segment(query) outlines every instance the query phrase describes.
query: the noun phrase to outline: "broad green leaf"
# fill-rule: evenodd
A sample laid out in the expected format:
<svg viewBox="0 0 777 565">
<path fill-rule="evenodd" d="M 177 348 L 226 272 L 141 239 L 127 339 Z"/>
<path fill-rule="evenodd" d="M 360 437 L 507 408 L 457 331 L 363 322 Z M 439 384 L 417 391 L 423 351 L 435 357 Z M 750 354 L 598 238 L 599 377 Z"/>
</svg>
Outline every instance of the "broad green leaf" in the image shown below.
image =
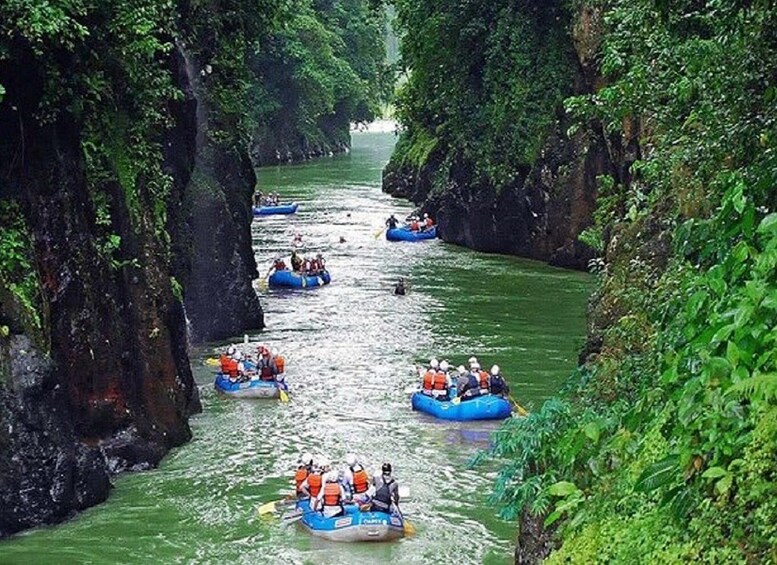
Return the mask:
<svg viewBox="0 0 777 565">
<path fill-rule="evenodd" d="M 662 486 L 669 484 L 679 476 L 679 459 L 677 455 L 671 455 L 647 467 L 640 476 L 635 484 L 634 489 L 638 492 L 648 493 Z"/>
<path fill-rule="evenodd" d="M 737 366 L 740 359 L 740 351 L 737 345 L 732 341 L 728 341 L 726 348 L 726 358 L 733 367 Z"/>
<path fill-rule="evenodd" d="M 760 223 L 757 229 L 758 233 L 764 234 L 768 234 L 777 235 L 777 213 L 771 213 L 766 216 L 763 219 Z"/>
<path fill-rule="evenodd" d="M 727 494 L 731 487 L 733 483 L 733 479 L 734 475 L 732 473 L 728 473 L 724 476 L 716 483 L 715 488 L 718 493 L 722 495 Z"/>
<path fill-rule="evenodd" d="M 579 489 L 573 483 L 565 481 L 561 481 L 551 485 L 548 489 L 549 494 L 559 497 L 566 497 L 575 492 L 579 492 Z"/>
<path fill-rule="evenodd" d="M 702 475 L 703 478 L 713 479 L 718 478 L 724 476 L 729 473 L 724 468 L 717 466 L 713 467 L 709 467 Z"/>
<path fill-rule="evenodd" d="M 682 522 L 688 515 L 695 506 L 695 502 L 690 489 L 686 487 L 681 489 L 673 499 L 670 508 L 672 515 L 678 522 Z"/>
<path fill-rule="evenodd" d="M 600 436 L 600 428 L 596 422 L 593 421 L 586 424 L 584 428 L 584 432 L 586 436 L 594 443 L 598 443 Z"/>
<path fill-rule="evenodd" d="M 553 524 L 554 523 L 561 517 L 562 514 L 563 513 L 557 510 L 548 515 L 544 522 L 544 527 L 546 528 Z"/>
</svg>

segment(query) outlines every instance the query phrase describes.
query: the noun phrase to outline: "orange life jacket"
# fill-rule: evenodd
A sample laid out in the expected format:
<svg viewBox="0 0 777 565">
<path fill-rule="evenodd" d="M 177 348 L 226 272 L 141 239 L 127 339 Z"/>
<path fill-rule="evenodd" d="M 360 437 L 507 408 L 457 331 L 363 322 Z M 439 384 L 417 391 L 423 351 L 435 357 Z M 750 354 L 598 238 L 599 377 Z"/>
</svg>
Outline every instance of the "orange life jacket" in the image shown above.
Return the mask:
<svg viewBox="0 0 777 565">
<path fill-rule="evenodd" d="M 222 354 L 220 358 L 221 372 L 226 375 L 235 379 L 238 375 L 238 365 L 237 361 L 227 356 Z"/>
<path fill-rule="evenodd" d="M 425 224 L 427 228 L 429 228 L 433 226 L 434 224 L 433 220 L 431 218 L 427 218 L 425 221 Z"/>
<path fill-rule="evenodd" d="M 296 491 L 299 493 L 300 492 L 302 483 L 308 478 L 310 474 L 307 467 L 303 466 L 298 468 L 295 474 Z"/>
<path fill-rule="evenodd" d="M 322 484 L 322 476 L 318 471 L 313 473 L 309 474 L 307 478 L 308 482 L 308 489 L 311 497 L 316 498 L 321 490 Z"/>
<path fill-rule="evenodd" d="M 420 226 L 419 225 L 418 221 L 413 221 L 410 225 L 411 232 L 412 231 L 418 231 Z"/>
<path fill-rule="evenodd" d="M 354 493 L 359 494 L 366 492 L 368 489 L 368 483 L 369 481 L 367 473 L 364 468 L 360 466 L 359 470 L 355 471 L 351 468 L 352 473 L 353 477 L 353 489 Z"/>
<path fill-rule="evenodd" d="M 446 375 L 443 371 L 439 371 L 434 375 L 433 382 L 433 390 L 447 390 L 447 380 Z"/>
<path fill-rule="evenodd" d="M 277 369 L 278 369 L 278 373 L 284 373 L 285 369 L 285 358 L 279 355 L 275 357 L 275 361 Z"/>
<path fill-rule="evenodd" d="M 432 390 L 434 381 L 435 373 L 434 371 L 430 369 L 424 374 L 423 379 L 422 390 Z"/>
<path fill-rule="evenodd" d="M 489 388 L 488 383 L 488 374 L 486 371 L 480 370 L 479 373 L 480 388 L 483 389 L 487 389 Z"/>
<path fill-rule="evenodd" d="M 341 506 L 341 493 L 340 484 L 333 482 L 328 482 L 324 487 L 324 491 L 323 500 L 324 506 L 330 506 L 328 507 L 337 506 Z"/>
</svg>

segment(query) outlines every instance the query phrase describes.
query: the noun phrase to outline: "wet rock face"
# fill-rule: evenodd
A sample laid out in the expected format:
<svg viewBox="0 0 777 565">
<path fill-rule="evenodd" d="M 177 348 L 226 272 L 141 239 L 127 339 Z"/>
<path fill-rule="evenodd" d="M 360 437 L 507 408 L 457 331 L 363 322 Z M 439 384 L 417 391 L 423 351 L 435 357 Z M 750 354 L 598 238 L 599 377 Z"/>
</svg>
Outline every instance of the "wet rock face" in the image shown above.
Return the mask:
<svg viewBox="0 0 777 565">
<path fill-rule="evenodd" d="M 66 519 L 72 512 L 84 509 L 106 499 L 111 486 L 105 458 L 98 446 L 88 446 L 78 441 L 71 419 L 71 410 L 65 388 L 53 362 L 37 350 L 27 337 L 13 335 L 10 339 L 0 338 L 0 355 L 3 359 L 0 371 L 0 538 L 26 528 Z"/>
</svg>

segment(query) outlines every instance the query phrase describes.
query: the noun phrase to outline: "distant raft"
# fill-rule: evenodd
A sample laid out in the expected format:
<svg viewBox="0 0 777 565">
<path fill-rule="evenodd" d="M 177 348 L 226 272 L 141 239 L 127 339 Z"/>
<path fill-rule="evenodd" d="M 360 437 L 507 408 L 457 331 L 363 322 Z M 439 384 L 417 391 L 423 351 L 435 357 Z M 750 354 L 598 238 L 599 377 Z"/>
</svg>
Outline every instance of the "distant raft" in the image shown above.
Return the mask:
<svg viewBox="0 0 777 565">
<path fill-rule="evenodd" d="M 323 270 L 317 275 L 304 275 L 287 269 L 277 271 L 270 276 L 268 280 L 269 287 L 280 288 L 289 288 L 300 289 L 317 287 L 329 284 L 331 281 L 331 277 L 327 270 Z"/>
<path fill-rule="evenodd" d="M 228 377 L 221 373 L 217 373 L 214 385 L 216 390 L 228 396 L 239 398 L 276 398 L 280 397 L 279 384 L 273 381 L 263 381 L 259 379 L 251 380 L 243 382 L 236 382 L 230 381 Z"/>
<path fill-rule="evenodd" d="M 508 400 L 496 395 L 486 395 L 456 403 L 449 401 L 440 401 L 416 391 L 412 396 L 412 409 L 421 411 L 440 419 L 456 421 L 491 420 L 505 419 L 511 415 L 511 406 Z"/>
<path fill-rule="evenodd" d="M 308 500 L 302 500 L 297 503 L 297 511 L 302 514 L 301 522 L 305 529 L 312 535 L 333 541 L 344 542 L 376 542 L 396 540 L 404 536 L 404 522 L 402 517 L 395 513 L 389 514 L 382 512 L 362 511 L 354 504 L 344 504 L 344 514 L 340 516 L 329 518 L 324 517 L 322 513 L 311 509 Z"/>
<path fill-rule="evenodd" d="M 408 241 L 412 242 L 435 239 L 437 236 L 437 225 L 423 231 L 413 231 L 407 226 L 404 227 L 392 228 L 386 230 L 386 239 L 390 241 Z"/>
<path fill-rule="evenodd" d="M 277 215 L 284 215 L 293 214 L 297 211 L 299 204 L 293 201 L 292 203 L 275 205 L 268 206 L 268 205 L 258 207 L 254 207 L 254 216 Z"/>
</svg>

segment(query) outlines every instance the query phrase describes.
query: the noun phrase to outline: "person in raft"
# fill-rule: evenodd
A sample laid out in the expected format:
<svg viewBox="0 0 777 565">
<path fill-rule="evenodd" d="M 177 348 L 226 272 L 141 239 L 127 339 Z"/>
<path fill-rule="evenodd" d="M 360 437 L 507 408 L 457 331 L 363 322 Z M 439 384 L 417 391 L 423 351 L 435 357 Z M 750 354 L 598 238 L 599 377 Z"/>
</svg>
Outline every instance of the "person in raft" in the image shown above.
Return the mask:
<svg viewBox="0 0 777 565">
<path fill-rule="evenodd" d="M 392 476 L 392 467 L 390 463 L 384 463 L 382 466 L 381 475 L 373 478 L 373 485 L 374 493 L 372 497 L 372 511 L 384 512 L 389 514 L 393 511 L 399 512 L 399 487 L 397 482 Z"/>
<path fill-rule="evenodd" d="M 350 491 L 350 498 L 356 503 L 361 505 L 368 502 L 370 498 L 368 492 L 370 484 L 369 477 L 365 468 L 358 461 L 355 455 L 351 453 L 346 456 L 346 467 L 343 473 L 344 483 Z"/>
<path fill-rule="evenodd" d="M 292 266 L 293 271 L 298 272 L 301 270 L 304 262 L 304 260 L 295 249 L 291 255 L 290 261 Z"/>
<path fill-rule="evenodd" d="M 229 345 L 225 353 L 221 354 L 219 359 L 220 363 L 220 372 L 227 377 L 232 382 L 242 382 L 250 378 L 249 372 L 246 368 L 242 351 L 233 345 Z"/>
<path fill-rule="evenodd" d="M 421 224 L 419 218 L 415 216 L 411 216 L 409 226 L 411 231 L 416 232 L 420 231 L 421 227 Z"/>
<path fill-rule="evenodd" d="M 313 456 L 309 453 L 306 452 L 300 455 L 298 467 L 295 472 L 294 478 L 296 489 L 296 495 L 298 499 L 303 499 L 309 497 L 303 493 L 301 488 L 314 469 L 313 464 Z"/>
<path fill-rule="evenodd" d="M 264 346 L 260 346 L 258 349 L 259 358 L 256 364 L 256 369 L 259 374 L 260 379 L 263 381 L 276 381 L 276 377 L 279 373 L 277 365 L 271 354 L 270 350 Z"/>
<path fill-rule="evenodd" d="M 386 220 L 385 225 L 390 229 L 395 229 L 399 223 L 397 219 L 394 214 L 390 214 L 392 215 Z"/>
<path fill-rule="evenodd" d="M 433 397 L 434 399 L 442 401 L 449 400 L 449 391 L 451 384 L 451 379 L 448 374 L 449 366 L 448 362 L 444 360 L 441 364 L 435 358 L 430 361 L 429 367 L 423 375 L 422 386 L 421 392 L 425 395 Z"/>
<path fill-rule="evenodd" d="M 424 213 L 423 216 L 423 225 L 422 230 L 424 231 L 430 229 L 434 226 L 434 221 L 430 218 L 428 213 Z"/>
<path fill-rule="evenodd" d="M 404 278 L 400 277 L 394 288 L 393 294 L 396 295 L 400 295 L 404 296 L 406 294 L 407 288 L 405 284 Z"/>
<path fill-rule="evenodd" d="M 339 479 L 339 472 L 330 470 L 324 476 L 324 484 L 318 495 L 314 500 L 314 510 L 320 510 L 325 518 L 337 517 L 345 513 L 343 505 L 346 498 L 346 493 L 344 488 Z"/>
<path fill-rule="evenodd" d="M 330 463 L 325 457 L 320 456 L 313 459 L 311 470 L 306 478 L 299 487 L 299 492 L 302 498 L 316 499 L 322 490 L 324 482 L 324 476 L 330 469 Z"/>
<path fill-rule="evenodd" d="M 498 365 L 493 365 L 491 369 L 491 376 L 489 381 L 490 393 L 493 395 L 501 396 L 503 399 L 509 395 L 509 387 L 502 376 Z"/>
</svg>

